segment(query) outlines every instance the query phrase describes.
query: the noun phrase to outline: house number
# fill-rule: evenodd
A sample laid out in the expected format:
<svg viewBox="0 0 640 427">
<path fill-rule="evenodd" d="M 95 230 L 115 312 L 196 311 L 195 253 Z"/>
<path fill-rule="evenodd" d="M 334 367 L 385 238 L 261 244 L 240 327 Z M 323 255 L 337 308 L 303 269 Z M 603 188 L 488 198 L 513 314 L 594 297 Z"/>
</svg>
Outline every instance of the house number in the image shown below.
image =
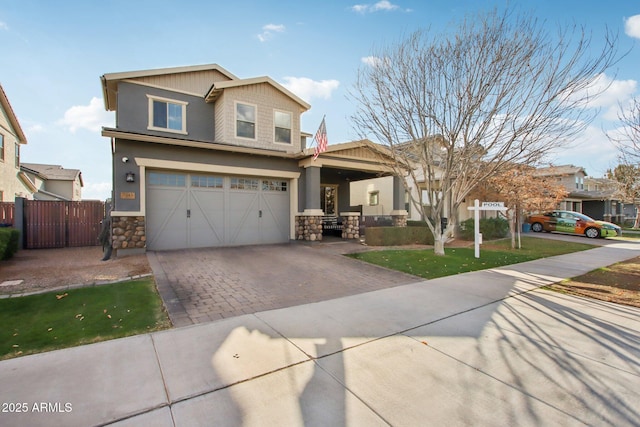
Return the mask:
<svg viewBox="0 0 640 427">
<path fill-rule="evenodd" d="M 120 198 L 123 199 L 135 199 L 135 192 L 121 192 L 120 194 Z"/>
</svg>

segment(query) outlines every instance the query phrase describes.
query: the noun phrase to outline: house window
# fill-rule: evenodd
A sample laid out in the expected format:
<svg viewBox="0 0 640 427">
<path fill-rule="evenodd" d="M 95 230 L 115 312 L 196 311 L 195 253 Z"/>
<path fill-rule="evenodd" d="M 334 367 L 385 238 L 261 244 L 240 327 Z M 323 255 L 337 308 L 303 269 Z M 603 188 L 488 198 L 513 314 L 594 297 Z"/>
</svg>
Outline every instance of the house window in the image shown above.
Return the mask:
<svg viewBox="0 0 640 427">
<path fill-rule="evenodd" d="M 259 180 L 251 178 L 231 178 L 230 188 L 234 190 L 258 190 Z"/>
<path fill-rule="evenodd" d="M 379 203 L 379 191 L 369 192 L 369 206 L 377 206 Z"/>
<path fill-rule="evenodd" d="M 20 147 L 18 143 L 15 143 L 15 167 L 18 168 L 19 168 L 20 164 Z"/>
<path fill-rule="evenodd" d="M 149 124 L 148 129 L 181 133 L 186 134 L 186 110 L 187 102 L 173 100 L 162 98 L 148 96 L 149 102 Z"/>
<path fill-rule="evenodd" d="M 5 156 L 4 155 L 4 135 L 0 134 L 0 160 L 4 160 Z"/>
<path fill-rule="evenodd" d="M 292 114 L 287 112 L 275 111 L 274 114 L 274 119 L 275 129 L 274 140 L 276 143 L 291 144 L 291 132 Z"/>
<path fill-rule="evenodd" d="M 256 106 L 247 104 L 236 103 L 236 136 L 240 138 L 256 139 Z"/>
<path fill-rule="evenodd" d="M 269 191 L 286 192 L 287 190 L 287 183 L 286 181 L 274 180 L 263 180 L 262 183 L 262 190 L 265 191 Z"/>
<path fill-rule="evenodd" d="M 202 175 L 191 175 L 191 187 L 206 188 L 211 188 L 222 189 L 224 186 L 224 181 L 222 177 Z"/>
<path fill-rule="evenodd" d="M 158 186 L 181 187 L 185 187 L 185 174 L 176 174 L 156 172 L 150 172 L 148 176 L 148 181 L 149 185 Z"/>
</svg>

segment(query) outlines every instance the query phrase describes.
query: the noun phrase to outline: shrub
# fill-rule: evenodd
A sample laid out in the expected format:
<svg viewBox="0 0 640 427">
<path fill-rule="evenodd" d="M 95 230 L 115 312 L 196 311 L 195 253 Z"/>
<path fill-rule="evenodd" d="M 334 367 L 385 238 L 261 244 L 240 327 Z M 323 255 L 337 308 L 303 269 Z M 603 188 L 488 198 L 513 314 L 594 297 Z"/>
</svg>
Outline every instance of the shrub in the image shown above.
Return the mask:
<svg viewBox="0 0 640 427">
<path fill-rule="evenodd" d="M 17 252 L 19 243 L 19 238 L 20 234 L 18 230 L 12 228 L 8 228 L 2 227 L 0 230 L 0 260 L 5 260 L 10 258 Z"/>
<path fill-rule="evenodd" d="M 480 231 L 483 235 L 483 239 L 490 240 L 503 238 L 507 236 L 509 231 L 509 225 L 507 220 L 502 218 L 482 218 L 480 221 Z M 460 237 L 464 240 L 474 240 L 474 230 L 475 222 L 473 218 L 471 218 L 460 223 Z"/>
<path fill-rule="evenodd" d="M 365 241 L 367 245 L 376 246 L 398 246 L 414 244 L 419 244 L 432 245 L 434 241 L 433 236 L 429 229 L 425 225 L 419 226 L 414 225 L 406 227 L 367 227 L 365 231 Z"/>
</svg>

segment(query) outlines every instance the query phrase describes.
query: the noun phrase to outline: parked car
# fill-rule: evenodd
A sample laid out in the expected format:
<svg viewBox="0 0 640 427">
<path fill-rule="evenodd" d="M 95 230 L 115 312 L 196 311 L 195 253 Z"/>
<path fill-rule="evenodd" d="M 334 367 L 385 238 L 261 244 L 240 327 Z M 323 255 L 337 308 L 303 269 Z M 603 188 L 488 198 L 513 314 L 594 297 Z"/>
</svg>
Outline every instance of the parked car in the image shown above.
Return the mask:
<svg viewBox="0 0 640 427">
<path fill-rule="evenodd" d="M 532 215 L 527 218 L 526 222 L 531 225 L 531 230 L 535 232 L 558 232 L 584 235 L 589 238 L 608 237 L 616 236 L 622 234 L 621 229 L 618 225 L 604 221 L 595 220 L 584 214 L 578 212 L 557 210 L 548 213 Z"/>
</svg>

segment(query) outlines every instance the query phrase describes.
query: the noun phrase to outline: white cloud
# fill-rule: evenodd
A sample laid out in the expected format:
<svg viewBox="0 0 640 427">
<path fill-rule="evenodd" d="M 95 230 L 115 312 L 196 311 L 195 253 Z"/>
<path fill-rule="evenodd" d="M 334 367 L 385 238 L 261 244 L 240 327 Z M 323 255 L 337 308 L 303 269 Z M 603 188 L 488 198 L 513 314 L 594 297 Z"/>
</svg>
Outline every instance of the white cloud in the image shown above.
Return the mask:
<svg viewBox="0 0 640 427">
<path fill-rule="evenodd" d="M 9 26 L 4 22 L 0 21 L 0 30 L 4 30 L 7 31 L 9 30 Z"/>
<path fill-rule="evenodd" d="M 113 113 L 105 111 L 103 101 L 97 97 L 93 97 L 88 105 L 73 106 L 64 113 L 64 118 L 56 123 L 68 128 L 74 134 L 78 129 L 85 129 L 94 132 L 100 131 L 102 126 L 113 124 Z"/>
<path fill-rule="evenodd" d="M 637 90 L 637 81 L 633 80 L 615 80 L 603 73 L 594 80 L 590 87 L 581 91 L 569 97 L 569 99 L 577 99 L 586 98 L 585 108 L 604 108 L 605 111 L 602 117 L 607 120 L 616 120 L 618 108 L 619 104 L 626 104 Z"/>
<path fill-rule="evenodd" d="M 309 101 L 313 98 L 329 99 L 331 96 L 333 91 L 337 89 L 340 84 L 338 80 L 327 80 L 317 81 L 304 77 L 284 77 L 284 81 L 283 86 L 304 100 Z"/>
<path fill-rule="evenodd" d="M 559 165 L 564 164 L 573 164 L 579 166 L 584 167 L 589 176 L 594 177 L 603 177 L 607 169 L 612 168 L 617 164 L 618 151 L 607 137 L 601 128 L 590 124 L 571 146 L 557 151 L 553 155 L 553 164 Z"/>
<path fill-rule="evenodd" d="M 367 65 L 374 67 L 380 64 L 382 60 L 378 57 L 372 56 L 366 56 L 368 57 L 363 57 L 361 58 L 361 62 Z"/>
<path fill-rule="evenodd" d="M 366 13 L 372 13 L 380 11 L 389 11 L 400 10 L 400 7 L 398 5 L 394 4 L 387 0 L 382 0 L 372 4 L 358 4 L 351 7 L 352 11 L 363 14 Z M 410 9 L 406 9 L 405 12 L 410 12 Z"/>
<path fill-rule="evenodd" d="M 39 133 L 44 131 L 44 127 L 40 124 L 35 124 L 26 128 L 25 131 L 28 134 L 35 133 Z"/>
<path fill-rule="evenodd" d="M 111 196 L 111 192 L 112 184 L 111 182 L 85 182 L 82 191 L 82 200 L 105 200 Z"/>
<path fill-rule="evenodd" d="M 272 38 L 274 33 L 281 33 L 285 31 L 285 26 L 281 24 L 267 24 L 262 27 L 263 32 L 257 35 L 259 41 L 264 42 Z"/>
<path fill-rule="evenodd" d="M 640 15 L 635 15 L 625 20 L 625 33 L 631 37 L 640 39 Z"/>
</svg>

